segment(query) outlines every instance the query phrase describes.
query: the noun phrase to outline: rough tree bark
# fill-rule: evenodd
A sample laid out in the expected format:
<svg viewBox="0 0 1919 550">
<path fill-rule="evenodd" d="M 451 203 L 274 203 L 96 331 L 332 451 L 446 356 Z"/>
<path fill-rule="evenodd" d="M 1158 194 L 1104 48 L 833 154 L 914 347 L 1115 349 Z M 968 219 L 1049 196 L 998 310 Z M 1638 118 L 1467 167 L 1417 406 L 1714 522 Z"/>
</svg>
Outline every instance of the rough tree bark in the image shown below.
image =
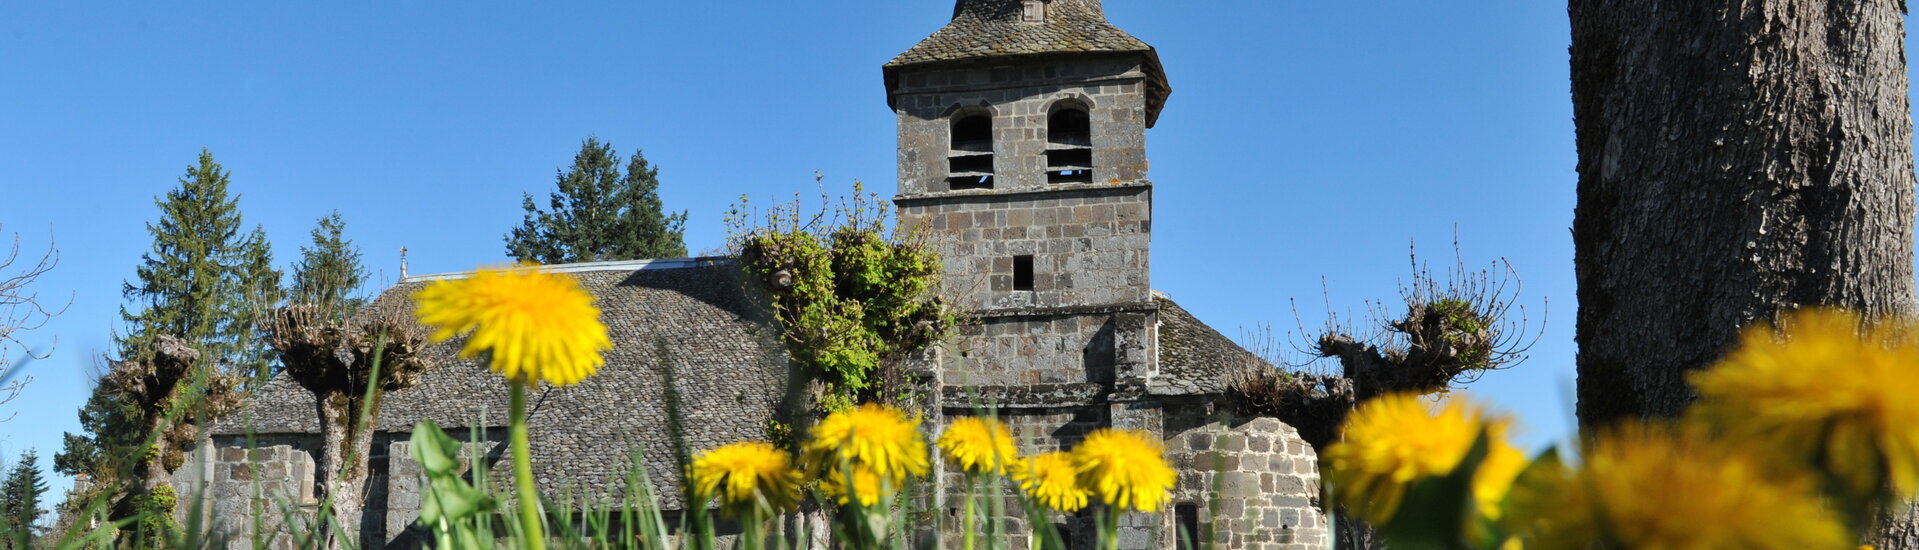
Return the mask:
<svg viewBox="0 0 1919 550">
<path fill-rule="evenodd" d="M 324 306 L 297 303 L 277 310 L 267 327 L 271 346 L 280 353 L 287 375 L 314 394 L 322 433 L 322 444 L 317 473 L 321 495 L 328 506 L 329 523 L 318 526 L 325 548 L 336 550 L 343 547 L 342 535 L 359 539 L 372 440 L 376 431 L 379 406 L 383 393 L 412 386 L 427 366 L 417 352 L 424 345 L 426 333 L 390 304 L 377 304 L 352 321 L 332 318 Z M 376 359 L 379 373 L 374 374 Z"/>
<path fill-rule="evenodd" d="M 118 393 L 137 410 L 139 432 L 151 438 L 150 449 L 134 467 L 140 477 L 132 492 L 145 493 L 171 482 L 171 474 L 184 463 L 185 453 L 193 447 L 197 433 L 196 422 L 210 419 L 224 413 L 237 402 L 236 380 L 213 366 L 202 363 L 202 353 L 186 340 L 170 335 L 160 335 L 153 340 L 152 349 L 146 360 L 121 362 L 103 377 L 100 383 Z"/>
<path fill-rule="evenodd" d="M 1640 0 L 1570 0 L 1572 93 L 1577 132 L 1578 201 L 1573 229 L 1578 289 L 1578 415 L 1583 426 L 1594 426 L 1633 416 L 1675 416 L 1693 397 L 1684 373 L 1708 365 L 1729 350 L 1740 328 L 1794 306 L 1835 305 L 1878 316 L 1914 312 L 1913 249 L 1914 181 L 1907 71 L 1903 43 L 1903 2 L 1884 0 L 1776 0 L 1767 2 Z M 1880 548 L 1911 548 L 1917 540 L 1909 536 L 1881 540 Z"/>
</svg>

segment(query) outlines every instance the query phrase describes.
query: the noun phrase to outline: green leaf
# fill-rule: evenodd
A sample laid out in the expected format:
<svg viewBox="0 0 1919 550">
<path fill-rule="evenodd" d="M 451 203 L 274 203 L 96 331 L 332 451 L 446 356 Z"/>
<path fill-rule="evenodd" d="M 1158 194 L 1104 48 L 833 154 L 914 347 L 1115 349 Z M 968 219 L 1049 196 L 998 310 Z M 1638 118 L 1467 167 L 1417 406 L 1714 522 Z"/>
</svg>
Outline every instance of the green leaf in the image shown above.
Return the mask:
<svg viewBox="0 0 1919 550">
<path fill-rule="evenodd" d="M 455 471 L 459 466 L 458 454 L 460 446 L 458 442 L 446 434 L 432 420 L 423 420 L 415 426 L 410 437 L 411 448 L 414 459 L 420 463 L 429 475 L 443 475 Z"/>
</svg>

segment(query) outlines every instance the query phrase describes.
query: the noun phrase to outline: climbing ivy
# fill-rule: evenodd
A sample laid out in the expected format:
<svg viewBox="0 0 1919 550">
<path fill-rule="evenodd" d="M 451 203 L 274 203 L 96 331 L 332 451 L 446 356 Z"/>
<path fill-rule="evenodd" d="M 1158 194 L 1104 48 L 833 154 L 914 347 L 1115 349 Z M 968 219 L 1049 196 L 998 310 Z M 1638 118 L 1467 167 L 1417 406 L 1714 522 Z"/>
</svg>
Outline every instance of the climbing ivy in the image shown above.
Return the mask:
<svg viewBox="0 0 1919 550">
<path fill-rule="evenodd" d="M 852 197 L 809 216 L 798 200 L 775 206 L 758 217 L 750 213 L 745 196 L 728 214 L 729 241 L 750 286 L 767 297 L 791 359 L 824 387 L 815 397 L 823 410 L 838 410 L 866 400 L 894 400 L 886 391 L 902 389 L 889 382 L 902 377 L 901 360 L 949 336 L 957 320 L 935 293 L 942 265 L 936 252 L 911 235 L 893 234 L 887 222 L 891 210 L 876 194 L 865 193 L 862 185 L 855 181 Z"/>
</svg>

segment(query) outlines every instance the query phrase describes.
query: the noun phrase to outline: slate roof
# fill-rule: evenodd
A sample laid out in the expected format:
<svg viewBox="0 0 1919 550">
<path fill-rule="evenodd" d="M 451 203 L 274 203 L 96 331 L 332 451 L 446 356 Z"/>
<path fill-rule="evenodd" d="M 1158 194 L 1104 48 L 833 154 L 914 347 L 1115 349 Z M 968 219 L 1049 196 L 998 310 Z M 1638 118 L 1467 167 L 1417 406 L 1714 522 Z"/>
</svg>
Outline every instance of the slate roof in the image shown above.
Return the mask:
<svg viewBox="0 0 1919 550">
<path fill-rule="evenodd" d="M 688 446 L 693 452 L 744 439 L 764 439 L 767 422 L 774 415 L 787 376 L 785 356 L 774 331 L 753 312 L 736 278 L 737 270 L 724 260 L 704 259 L 661 267 L 660 261 L 565 265 L 596 298 L 615 346 L 596 375 L 573 387 L 540 389 L 529 393 L 530 443 L 542 492 L 619 498 L 630 450 L 644 442 L 649 474 L 658 487 L 678 487 L 667 414 L 667 377 L 674 377 Z M 380 431 L 406 433 L 419 419 L 430 418 L 448 428 L 505 426 L 508 389 L 503 379 L 476 361 L 454 358 L 461 341 L 456 340 L 427 348 L 439 365 L 422 374 L 419 385 L 386 395 L 379 416 Z M 258 390 L 239 411 L 214 425 L 215 435 L 260 434 L 317 434 L 318 428 L 313 396 L 283 374 Z M 432 277 L 409 278 L 380 295 L 379 301 L 405 300 Z M 677 509 L 680 498 L 672 491 L 661 491 L 662 505 Z M 449 429 L 457 437 L 465 437 L 464 429 Z M 507 467 L 494 470 L 503 477 Z"/>
<path fill-rule="evenodd" d="M 1135 52 L 1144 56 L 1143 68 L 1148 75 L 1147 127 L 1153 126 L 1170 90 L 1154 48 L 1113 25 L 1105 18 L 1099 0 L 1049 0 L 1044 23 L 1023 22 L 1022 0 L 957 0 L 951 22 L 885 64 L 883 68 L 889 92 L 893 87 L 898 69 L 909 66 L 945 63 L 961 63 L 1016 56 Z"/>
<path fill-rule="evenodd" d="M 1159 375 L 1147 381 L 1147 392 L 1158 395 L 1198 395 L 1223 393 L 1236 371 L 1254 367 L 1272 368 L 1270 364 L 1242 347 L 1195 317 L 1162 293 L 1154 291 L 1154 300 L 1159 309 Z"/>
</svg>

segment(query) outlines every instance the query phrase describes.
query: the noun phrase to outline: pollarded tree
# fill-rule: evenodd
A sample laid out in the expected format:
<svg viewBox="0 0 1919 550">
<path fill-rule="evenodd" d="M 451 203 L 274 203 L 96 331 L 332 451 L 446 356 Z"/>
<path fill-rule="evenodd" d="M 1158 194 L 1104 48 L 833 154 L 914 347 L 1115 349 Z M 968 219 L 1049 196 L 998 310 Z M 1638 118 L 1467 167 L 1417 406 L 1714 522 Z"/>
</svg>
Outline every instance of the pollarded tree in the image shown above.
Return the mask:
<svg viewBox="0 0 1919 550">
<path fill-rule="evenodd" d="M 1571 0 L 1571 75 L 1578 155 L 1578 200 L 1573 228 L 1578 289 L 1578 413 L 1583 426 L 1597 426 L 1628 417 L 1676 415 L 1695 397 L 1684 376 L 1726 354 L 1741 328 L 1797 306 L 1826 305 L 1849 308 L 1870 316 L 1913 314 L 1915 306 L 1913 260 L 1914 174 L 1907 68 L 1903 43 L 1904 3 L 1858 0 L 1785 0 L 1768 2 L 1633 0 Z M 1880 547 L 1919 547 L 1919 534 L 1910 520 L 1887 523 L 1902 534 L 1878 541 Z"/>
<path fill-rule="evenodd" d="M 686 256 L 683 236 L 686 213 L 666 214 L 659 193 L 658 169 L 651 166 L 637 149 L 623 173 L 620 168 L 621 158 L 611 145 L 590 137 L 584 142 L 571 167 L 559 171 L 556 191 L 549 196 L 549 211 L 538 208 L 531 194 L 523 196 L 524 221 L 505 236 L 508 255 L 520 261 L 546 264 L 675 257 Z"/>
<path fill-rule="evenodd" d="M 323 442 L 317 466 L 320 495 L 330 505 L 325 515 L 330 523 L 319 528 L 327 549 L 337 549 L 345 546 L 339 535 L 355 536 L 359 533 L 372 440 L 383 394 L 415 385 L 427 365 L 419 352 L 426 343 L 426 332 L 409 318 L 403 304 L 377 303 L 349 319 L 335 315 L 329 304 L 296 302 L 276 310 L 266 329 L 271 345 L 278 351 L 285 374 L 316 396 Z"/>
<path fill-rule="evenodd" d="M 125 542 L 150 545 L 153 537 L 164 535 L 172 519 L 171 474 L 184 464 L 185 454 L 196 442 L 199 422 L 224 414 L 237 403 L 239 378 L 213 366 L 190 340 L 162 334 L 148 340 L 153 349 L 132 355 L 144 359 L 118 361 L 101 377 L 87 405 L 79 412 L 82 425 L 93 437 L 66 435 L 66 449 L 55 456 L 55 470 L 73 475 L 88 474 L 94 492 L 78 497 L 84 501 L 97 500 L 111 504 L 111 519 L 118 520 L 144 513 L 145 539 Z"/>
</svg>

